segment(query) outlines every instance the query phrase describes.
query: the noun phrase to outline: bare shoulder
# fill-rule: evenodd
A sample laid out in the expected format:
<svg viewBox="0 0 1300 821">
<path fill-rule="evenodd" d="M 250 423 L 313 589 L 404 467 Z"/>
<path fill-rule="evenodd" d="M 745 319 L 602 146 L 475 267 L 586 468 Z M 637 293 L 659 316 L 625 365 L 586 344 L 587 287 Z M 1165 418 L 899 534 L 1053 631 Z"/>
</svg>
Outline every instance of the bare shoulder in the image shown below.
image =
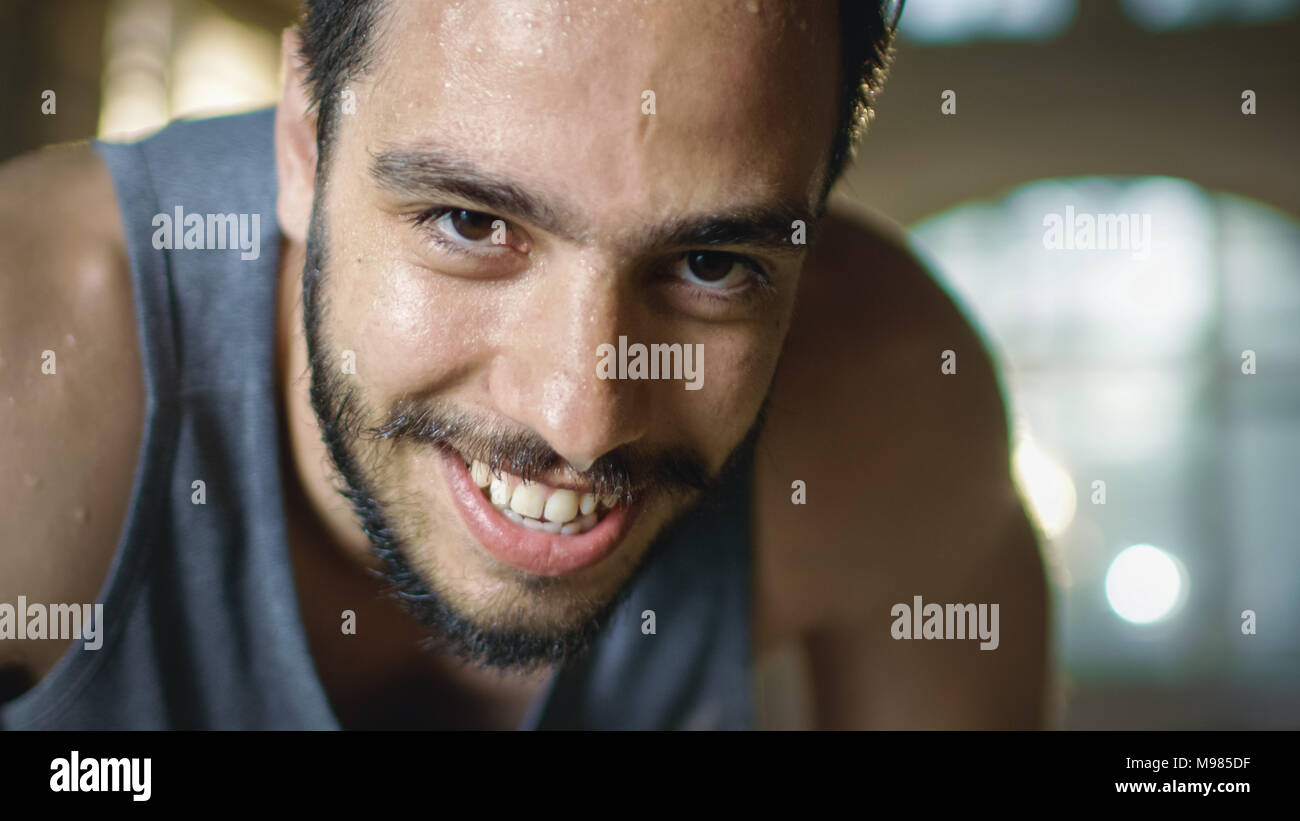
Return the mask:
<svg viewBox="0 0 1300 821">
<path fill-rule="evenodd" d="M 93 602 L 105 578 L 124 521 L 142 428 L 144 397 L 134 311 L 120 217 L 110 176 L 91 146 L 83 143 L 40 150 L 0 164 L 0 405 L 0 496 L 7 500 L 0 508 L 0 602 L 15 603 L 19 594 L 39 602 Z M 49 641 L 0 641 L 0 665 L 18 664 L 39 680 L 66 649 L 65 643 Z"/>
<path fill-rule="evenodd" d="M 993 366 L 977 335 L 949 297 L 908 250 L 901 236 L 884 224 L 871 225 L 839 216 L 824 220 L 801 281 L 795 316 L 772 390 L 767 424 L 757 452 L 759 530 L 774 588 L 792 609 L 842 607 L 842 612 L 791 612 L 793 623 L 844 619 L 870 595 L 892 594 L 892 579 L 917 572 L 932 573 L 939 559 L 959 565 L 969 557 L 970 543 L 995 515 L 1016 504 L 1010 482 L 1004 409 Z M 792 482 L 804 482 L 805 504 L 792 503 Z M 955 357 L 956 374 L 941 373 L 945 350 Z"/>
<path fill-rule="evenodd" d="M 890 693 L 923 686 L 928 670 L 942 681 L 962 668 L 951 647 L 912 658 L 915 643 L 890 640 L 890 605 L 923 595 L 926 601 L 1014 601 L 1012 616 L 1031 626 L 997 657 L 1034 677 L 1042 663 L 1045 584 L 1035 541 L 1011 479 L 1005 409 L 995 368 L 977 332 L 945 291 L 909 250 L 901 232 L 884 222 L 834 216 L 824 219 L 802 278 L 794 321 L 772 390 L 767 423 L 756 453 L 757 626 L 760 644 L 776 645 L 797 637 L 805 643 L 812 663 L 819 711 L 836 704 L 840 726 L 881 726 L 888 723 L 852 711 L 884 710 L 907 727 L 907 708 L 889 704 Z M 989 676 L 1007 671 L 964 646 L 958 654 Z M 893 669 L 893 683 L 871 679 L 882 668 Z M 795 505 L 796 481 L 803 483 L 804 503 Z M 818 673 L 818 658 L 836 660 Z M 955 363 L 955 373 L 943 373 L 944 360 Z"/>
</svg>

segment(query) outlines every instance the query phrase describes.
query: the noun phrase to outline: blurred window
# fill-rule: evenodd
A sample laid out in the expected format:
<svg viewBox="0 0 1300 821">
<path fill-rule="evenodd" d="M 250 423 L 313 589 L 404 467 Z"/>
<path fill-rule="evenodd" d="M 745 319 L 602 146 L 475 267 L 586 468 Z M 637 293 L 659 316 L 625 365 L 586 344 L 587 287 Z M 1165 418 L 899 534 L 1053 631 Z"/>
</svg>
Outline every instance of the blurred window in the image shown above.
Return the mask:
<svg viewBox="0 0 1300 821">
<path fill-rule="evenodd" d="M 1000 362 L 1016 427 L 1014 472 L 1046 539 L 1047 558 L 1061 595 L 1057 624 L 1067 672 L 1165 680 L 1230 669 L 1235 676 L 1282 672 L 1267 667 L 1300 658 L 1300 634 L 1281 626 L 1300 624 L 1300 598 L 1294 589 L 1300 506 L 1294 496 L 1300 476 L 1300 223 L 1263 204 L 1168 177 L 1091 178 L 1037 180 L 996 199 L 960 205 L 912 226 L 913 243 L 983 330 Z M 1240 613 L 1248 608 L 1265 614 L 1276 628 L 1240 642 Z M 1243 373 L 1246 351 L 1253 353 L 1254 374 Z"/>
<path fill-rule="evenodd" d="M 1294 16 L 1300 9 L 1300 0 L 1119 0 L 1125 11 L 1140 27 L 1152 31 L 1162 31 L 1201 26 L 1224 21 L 1244 23 L 1261 23 L 1272 22 Z"/>
<path fill-rule="evenodd" d="M 1077 0 L 1007 0 L 993 4 L 985 0 L 909 0 L 904 6 L 900 21 L 900 31 L 912 41 L 935 44 L 962 42 L 975 39 L 1043 39 L 1055 36 L 1069 27 L 1077 10 Z"/>
<path fill-rule="evenodd" d="M 997 3 L 986 0 L 908 0 L 901 17 L 900 30 L 911 41 L 929 44 L 953 44 L 979 40 L 1040 40 L 1055 37 L 1069 29 L 1079 10 L 1078 0 L 1007 0 Z M 1269 23 L 1295 16 L 1300 10 L 1300 0 L 1118 0 L 1118 4 L 1129 19 L 1145 30 L 1159 32 L 1226 22 L 1247 23 Z"/>
</svg>

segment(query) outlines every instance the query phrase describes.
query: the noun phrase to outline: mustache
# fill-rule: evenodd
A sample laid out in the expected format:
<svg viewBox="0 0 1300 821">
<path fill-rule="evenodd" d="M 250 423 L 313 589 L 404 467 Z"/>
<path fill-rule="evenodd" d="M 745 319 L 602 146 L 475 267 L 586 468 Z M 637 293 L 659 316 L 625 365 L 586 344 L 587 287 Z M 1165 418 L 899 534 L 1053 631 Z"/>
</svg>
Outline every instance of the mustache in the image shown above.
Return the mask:
<svg viewBox="0 0 1300 821">
<path fill-rule="evenodd" d="M 466 458 L 486 463 L 493 474 L 506 471 L 526 481 L 535 481 L 556 470 L 563 470 L 577 481 L 587 483 L 589 492 L 599 495 L 616 495 L 629 503 L 654 491 L 674 495 L 689 495 L 708 491 L 714 480 L 703 459 L 696 452 L 684 447 L 652 450 L 631 445 L 620 446 L 599 457 L 586 471 L 576 471 L 539 435 L 527 429 L 502 429 L 478 418 L 444 405 L 404 401 L 394 405 L 383 423 L 364 432 L 373 439 L 394 442 L 404 441 L 451 448 Z"/>
</svg>

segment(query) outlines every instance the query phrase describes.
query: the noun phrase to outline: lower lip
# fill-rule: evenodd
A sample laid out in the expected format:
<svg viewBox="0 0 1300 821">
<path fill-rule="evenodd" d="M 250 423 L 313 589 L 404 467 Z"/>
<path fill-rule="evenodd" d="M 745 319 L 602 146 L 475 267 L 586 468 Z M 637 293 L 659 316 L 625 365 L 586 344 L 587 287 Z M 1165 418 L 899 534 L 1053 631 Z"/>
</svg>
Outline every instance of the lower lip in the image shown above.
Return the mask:
<svg viewBox="0 0 1300 821">
<path fill-rule="evenodd" d="M 552 534 L 523 527 L 507 519 L 486 497 L 470 476 L 467 466 L 457 453 L 445 448 L 437 449 L 458 508 L 471 533 L 490 555 L 513 568 L 538 576 L 563 576 L 596 564 L 614 551 L 631 526 L 636 513 L 622 503 L 610 511 L 593 527 L 584 533 L 571 535 Z"/>
</svg>

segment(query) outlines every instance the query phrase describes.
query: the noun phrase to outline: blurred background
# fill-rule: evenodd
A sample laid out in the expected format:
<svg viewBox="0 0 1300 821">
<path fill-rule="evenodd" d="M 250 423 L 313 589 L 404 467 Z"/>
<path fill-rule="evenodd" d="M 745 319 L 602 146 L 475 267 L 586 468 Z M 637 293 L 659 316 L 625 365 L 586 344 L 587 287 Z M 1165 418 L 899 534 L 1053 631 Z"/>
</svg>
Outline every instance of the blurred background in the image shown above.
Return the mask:
<svg viewBox="0 0 1300 821">
<path fill-rule="evenodd" d="M 1300 160 L 1300 0 L 907 0 L 895 64 L 867 140 L 835 197 L 840 208 L 877 210 L 908 228 L 914 247 L 978 326 L 1001 365 L 1015 434 L 1014 469 L 1040 529 L 1053 586 L 1058 726 L 1077 729 L 1300 728 Z M 274 103 L 278 94 L 279 31 L 295 19 L 295 0 L 5 0 L 0 6 L 5 111 L 36 111 L 46 90 L 56 91 L 54 114 L 11 117 L 0 133 L 0 160 L 44 144 L 96 135 L 121 138 L 153 131 L 174 117 L 235 111 Z M 1150 245 L 1088 250 L 1045 247 L 1045 217 L 1072 214 L 1149 216 Z M 1254 634 L 1243 633 L 1244 611 L 1254 611 Z M 1242 113 L 1248 89 L 1256 113 Z"/>
</svg>

